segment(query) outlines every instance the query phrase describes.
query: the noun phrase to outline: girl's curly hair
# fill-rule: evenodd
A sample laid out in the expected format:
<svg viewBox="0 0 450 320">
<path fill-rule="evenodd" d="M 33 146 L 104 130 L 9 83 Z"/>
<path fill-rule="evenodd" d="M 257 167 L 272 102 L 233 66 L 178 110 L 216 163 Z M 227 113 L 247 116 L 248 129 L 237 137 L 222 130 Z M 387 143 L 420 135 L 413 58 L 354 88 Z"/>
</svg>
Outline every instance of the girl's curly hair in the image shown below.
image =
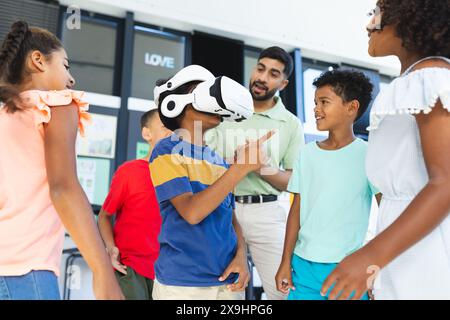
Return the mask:
<svg viewBox="0 0 450 320">
<path fill-rule="evenodd" d="M 397 36 L 401 38 L 405 48 L 422 56 L 441 56 L 450 57 L 450 0 L 379 0 L 377 4 L 381 10 L 382 16 L 381 26 L 392 25 L 396 26 Z"/>
</svg>

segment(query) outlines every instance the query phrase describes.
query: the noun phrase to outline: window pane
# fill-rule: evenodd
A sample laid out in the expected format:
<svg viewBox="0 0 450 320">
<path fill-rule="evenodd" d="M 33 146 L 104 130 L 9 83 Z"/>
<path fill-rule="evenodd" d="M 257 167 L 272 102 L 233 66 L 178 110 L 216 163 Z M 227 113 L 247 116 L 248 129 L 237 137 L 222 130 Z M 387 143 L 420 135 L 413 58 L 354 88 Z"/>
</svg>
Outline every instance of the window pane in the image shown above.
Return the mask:
<svg viewBox="0 0 450 320">
<path fill-rule="evenodd" d="M 249 50 L 245 50 L 244 59 L 244 86 L 248 89 L 249 85 L 250 78 L 254 68 L 256 67 L 258 61 L 259 53 L 255 51 Z"/>
<path fill-rule="evenodd" d="M 110 181 L 110 168 L 111 164 L 110 160 L 97 158 L 81 157 L 77 157 L 77 173 L 80 184 L 84 191 L 90 203 L 96 205 L 103 205 L 104 202 L 108 193 Z"/>
<path fill-rule="evenodd" d="M 138 98 L 154 100 L 153 91 L 156 80 L 161 79 L 166 79 L 171 77 L 177 72 L 184 67 L 185 55 L 185 42 L 184 37 L 168 36 L 162 36 L 151 32 L 139 31 L 140 27 L 136 27 L 137 29 L 135 34 L 133 58 L 132 79 L 132 88 L 131 96 Z"/>
<path fill-rule="evenodd" d="M 71 62 L 71 67 L 70 71 L 72 75 L 76 81 L 76 89 L 99 93 L 112 95 L 113 82 L 114 78 L 114 69 L 112 68 L 103 67 Z"/>
<path fill-rule="evenodd" d="M 317 130 L 315 116 L 314 111 L 315 105 L 314 101 L 315 93 L 316 88 L 313 85 L 314 80 L 322 74 L 323 70 L 309 68 L 303 71 L 304 85 L 304 113 L 305 117 L 304 130 L 306 134 L 310 134 L 314 135 L 323 136 L 327 135 L 327 132 Z"/>
<path fill-rule="evenodd" d="M 116 48 L 116 28 L 112 25 L 108 25 L 90 21 L 87 21 L 83 19 L 81 23 L 81 29 L 70 30 L 64 27 L 62 37 L 64 45 L 71 63 L 71 72 L 76 81 L 76 89 L 105 94 L 113 94 L 114 75 Z"/>
</svg>

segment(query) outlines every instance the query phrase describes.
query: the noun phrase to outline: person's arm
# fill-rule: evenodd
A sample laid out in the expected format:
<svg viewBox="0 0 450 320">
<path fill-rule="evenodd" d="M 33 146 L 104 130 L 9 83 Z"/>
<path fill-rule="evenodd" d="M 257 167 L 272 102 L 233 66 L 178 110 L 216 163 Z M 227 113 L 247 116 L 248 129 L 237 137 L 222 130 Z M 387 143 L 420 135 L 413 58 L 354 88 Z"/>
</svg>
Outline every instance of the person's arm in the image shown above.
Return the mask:
<svg viewBox="0 0 450 320">
<path fill-rule="evenodd" d="M 114 237 L 112 216 L 121 210 L 128 193 L 128 181 L 130 180 L 130 176 L 126 166 L 120 166 L 114 174 L 111 183 L 109 191 L 98 216 L 98 225 L 100 233 L 105 245 L 106 250 L 110 257 L 112 265 L 115 269 L 123 274 L 127 275 L 127 267 L 120 262 L 120 252 L 115 243 Z"/>
<path fill-rule="evenodd" d="M 114 238 L 112 218 L 112 215 L 103 210 L 102 207 L 98 216 L 98 225 L 101 236 L 105 244 L 107 252 L 110 257 L 112 265 L 115 269 L 123 274 L 127 275 L 127 267 L 120 262 L 120 252 L 115 243 Z"/>
<path fill-rule="evenodd" d="M 325 281 L 321 293 L 326 293 L 333 283 L 337 282 L 330 294 L 331 299 L 338 297 L 338 291 L 345 289 L 338 299 L 347 299 L 353 290 L 358 291 L 354 298 L 358 299 L 367 289 L 368 267 L 382 268 L 426 236 L 432 231 L 447 217 L 450 210 L 450 113 L 442 107 L 442 103 L 438 102 L 429 114 L 419 114 L 415 116 L 419 129 L 424 158 L 429 177 L 429 181 L 396 221 L 364 247 L 352 255 L 346 258 Z"/>
<path fill-rule="evenodd" d="M 287 223 L 286 230 L 282 260 L 275 278 L 277 289 L 284 294 L 288 294 L 290 288 L 295 290 L 292 280 L 291 263 L 292 258 L 296 243 L 298 238 L 298 234 L 300 230 L 300 194 L 296 193 L 291 207 L 289 213 Z"/>
<path fill-rule="evenodd" d="M 290 178 L 292 174 L 292 169 L 287 170 L 283 170 L 271 167 L 264 167 L 256 172 L 262 179 L 271 185 L 276 189 L 280 191 L 286 191 Z"/>
<path fill-rule="evenodd" d="M 112 215 L 106 212 L 102 208 L 99 213 L 98 218 L 98 225 L 100 234 L 105 244 L 107 250 L 116 246 L 115 245 L 113 230 Z"/>
<path fill-rule="evenodd" d="M 292 169 L 301 147 L 305 144 L 303 131 L 302 126 L 299 120 L 295 118 L 295 123 L 291 123 L 292 133 L 289 138 L 290 140 L 286 152 L 283 156 L 281 162 L 284 170 L 272 167 L 269 165 L 262 168 L 256 172 L 262 179 L 271 185 L 271 186 L 280 191 L 287 191 L 287 187 L 292 174 Z"/>
<path fill-rule="evenodd" d="M 232 291 L 244 291 L 250 279 L 250 276 L 248 268 L 248 264 L 246 246 L 241 227 L 236 218 L 234 210 L 233 211 L 233 218 L 232 222 L 238 239 L 237 250 L 234 258 L 222 275 L 219 279 L 219 281 L 224 281 L 228 278 L 231 273 L 235 273 L 239 274 L 238 282 L 230 285 L 227 287 Z"/>
<path fill-rule="evenodd" d="M 94 283 L 94 292 L 97 299 L 124 299 L 115 277 L 111 264 L 98 231 L 91 206 L 77 178 L 75 144 L 77 134 L 78 114 L 77 106 L 72 105 L 54 107 L 51 109 L 52 115 L 51 121 L 45 125 L 45 157 L 51 200 L 64 226 L 71 236 L 93 273 Z"/>
<path fill-rule="evenodd" d="M 186 192 L 170 199 L 171 202 L 179 214 L 189 223 L 194 225 L 199 223 L 203 220 L 221 204 L 224 199 L 248 173 L 260 169 L 263 163 L 260 156 L 261 144 L 268 140 L 273 134 L 272 130 L 255 142 L 251 143 L 244 148 L 240 149 L 238 157 L 239 159 L 238 164 L 234 164 L 216 181 L 206 189 L 198 193 Z M 257 155 L 255 163 L 251 163 L 252 158 L 251 155 Z"/>
</svg>

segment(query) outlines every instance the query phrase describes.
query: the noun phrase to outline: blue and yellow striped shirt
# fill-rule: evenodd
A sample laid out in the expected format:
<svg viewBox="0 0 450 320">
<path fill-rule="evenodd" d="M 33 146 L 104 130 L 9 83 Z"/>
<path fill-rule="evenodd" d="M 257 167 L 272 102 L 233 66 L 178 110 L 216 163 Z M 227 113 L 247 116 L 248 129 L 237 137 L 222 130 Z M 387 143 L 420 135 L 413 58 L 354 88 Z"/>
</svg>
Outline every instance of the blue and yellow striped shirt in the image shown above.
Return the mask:
<svg viewBox="0 0 450 320">
<path fill-rule="evenodd" d="M 174 134 L 158 142 L 152 153 L 150 160 L 150 171 L 160 207 L 163 222 L 159 240 L 161 247 L 159 257 L 155 265 L 156 279 L 164 285 L 183 286 L 194 286 L 198 287 L 223 285 L 218 279 L 234 257 L 237 247 L 237 237 L 232 222 L 232 215 L 234 207 L 234 199 L 231 192 L 216 209 L 200 223 L 196 225 L 189 224 L 177 211 L 169 200 L 184 193 L 198 193 L 207 188 L 223 175 L 228 168 L 226 162 L 217 154 L 206 146 L 200 146 L 182 141 Z M 234 283 L 237 275 L 233 274 L 227 279 L 226 283 Z"/>
</svg>

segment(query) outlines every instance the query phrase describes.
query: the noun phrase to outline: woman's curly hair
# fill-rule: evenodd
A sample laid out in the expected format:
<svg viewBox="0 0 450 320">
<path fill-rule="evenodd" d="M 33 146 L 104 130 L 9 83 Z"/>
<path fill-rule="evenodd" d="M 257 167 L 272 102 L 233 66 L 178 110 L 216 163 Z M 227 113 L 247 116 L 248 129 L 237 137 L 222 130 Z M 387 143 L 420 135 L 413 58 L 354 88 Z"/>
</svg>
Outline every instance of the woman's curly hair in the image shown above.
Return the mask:
<svg viewBox="0 0 450 320">
<path fill-rule="evenodd" d="M 379 0 L 377 4 L 381 10 L 382 16 L 381 26 L 392 25 L 396 26 L 397 36 L 402 39 L 405 48 L 422 56 L 441 56 L 450 57 L 450 0 Z"/>
</svg>

